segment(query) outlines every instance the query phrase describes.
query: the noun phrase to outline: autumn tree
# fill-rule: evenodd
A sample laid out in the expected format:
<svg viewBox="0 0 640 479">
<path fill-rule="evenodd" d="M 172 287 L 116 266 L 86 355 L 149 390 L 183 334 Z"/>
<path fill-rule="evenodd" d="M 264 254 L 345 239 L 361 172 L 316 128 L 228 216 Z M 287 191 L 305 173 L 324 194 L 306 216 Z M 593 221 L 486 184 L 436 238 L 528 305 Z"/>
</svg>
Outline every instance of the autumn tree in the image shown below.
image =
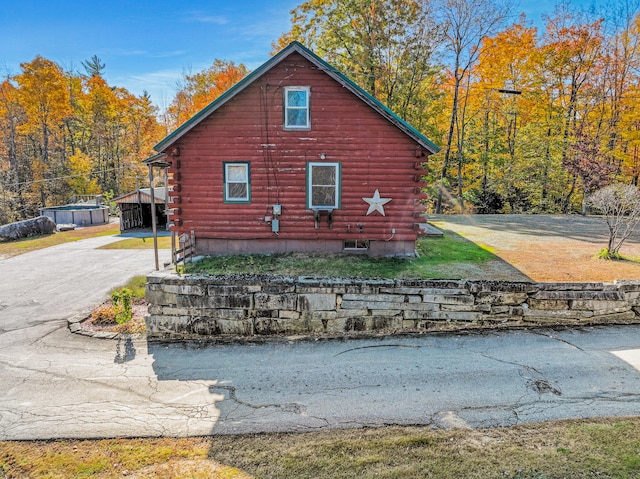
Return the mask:
<svg viewBox="0 0 640 479">
<path fill-rule="evenodd" d="M 14 85 L 8 79 L 0 83 L 0 132 L 2 139 L 0 146 L 0 176 L 3 186 L 3 200 L 0 204 L 0 225 L 21 218 L 21 214 L 25 209 L 25 202 L 23 196 L 23 180 L 28 176 L 20 160 L 22 142 L 18 130 L 18 126 L 25 121 L 25 114 L 18 98 L 18 92 Z"/>
<path fill-rule="evenodd" d="M 105 65 L 96 57 L 84 65 L 90 76 L 65 71 L 56 63 L 39 56 L 31 62 L 22 63 L 20 74 L 7 77 L 0 85 L 0 179 L 2 183 L 0 198 L 0 223 L 17 220 L 37 214 L 39 207 L 65 202 L 74 194 L 94 194 L 112 191 L 115 195 L 135 186 L 136 178 L 146 173 L 140 161 L 152 153 L 154 144 L 163 136 L 156 118 L 157 110 L 147 95 L 135 96 L 124 89 L 110 86 L 101 75 Z"/>
<path fill-rule="evenodd" d="M 67 181 L 71 191 L 74 195 L 89 195 L 96 194 L 100 192 L 97 182 L 97 178 L 91 176 L 92 167 L 89 155 L 84 154 L 78 150 L 74 154 L 69 157 L 69 173 Z"/>
<path fill-rule="evenodd" d="M 592 192 L 608 184 L 617 170 L 616 166 L 606 154 L 602 151 L 599 143 L 594 135 L 588 135 L 581 128 L 576 134 L 576 139 L 572 146 L 570 151 L 563 159 L 563 164 L 569 173 L 575 178 L 579 178 L 582 187 L 583 197 L 582 213 L 586 215 L 587 198 Z"/>
<path fill-rule="evenodd" d="M 47 180 L 63 173 L 65 156 L 63 146 L 61 126 L 71 114 L 67 76 L 59 65 L 38 55 L 33 61 L 21 64 L 22 73 L 14 77 L 18 87 L 18 97 L 25 114 L 25 122 L 18 126 L 18 131 L 27 136 L 30 149 L 32 185 L 32 193 L 39 194 L 39 205 L 45 205 L 48 195 L 55 193 L 55 184 Z"/>
<path fill-rule="evenodd" d="M 103 192 L 110 191 L 118 195 L 136 186 L 136 178 L 145 175 L 140 160 L 151 154 L 153 145 L 162 135 L 156 117 L 157 110 L 146 93 L 138 97 L 121 88 L 115 88 L 109 85 L 101 75 L 102 65 L 95 56 L 87 71 L 94 73 L 90 76 L 80 75 L 80 90 L 74 100 L 74 116 L 73 123 L 69 128 L 69 140 L 74 152 L 77 148 L 91 159 L 91 172 L 97 179 L 99 188 Z"/>
<path fill-rule="evenodd" d="M 578 200 L 606 182 L 622 176 L 632 180 L 635 171 L 640 173 L 637 143 L 640 120 L 634 94 L 638 80 L 633 22 L 623 22 L 624 28 L 611 33 L 600 18 L 593 19 L 582 13 L 560 8 L 553 17 L 548 17 L 544 35 L 538 38 L 535 29 L 526 27 L 524 20 L 483 41 L 478 62 L 470 71 L 478 80 L 469 84 L 472 91 L 465 115 L 470 118 L 463 181 L 468 182 L 468 197 L 475 202 L 485 197 L 503 198 L 505 211 L 565 212 L 578 207 Z"/>
<path fill-rule="evenodd" d="M 555 105 L 562 124 L 561 130 L 562 144 L 561 156 L 563 164 L 566 164 L 572 143 L 575 141 L 575 133 L 588 116 L 593 106 L 592 100 L 598 75 L 601 74 L 603 45 L 602 19 L 589 23 L 580 22 L 581 16 L 565 9 L 560 9 L 555 16 L 548 19 L 544 40 L 543 49 L 545 57 L 544 68 L 548 82 L 548 88 L 552 90 L 556 98 Z M 567 212 L 573 195 L 578 185 L 578 177 L 570 173 L 569 184 L 562 208 L 563 212 Z"/>
<path fill-rule="evenodd" d="M 497 33 L 510 14 L 510 3 L 499 0 L 443 0 L 439 5 L 436 16 L 442 26 L 445 39 L 443 45 L 446 56 L 451 78 L 451 105 L 441 170 L 436 205 L 436 213 L 442 212 L 443 193 L 446 186 L 453 149 L 453 141 L 456 134 L 458 139 L 457 149 L 459 169 L 464 156 L 464 136 L 461 131 L 456 132 L 456 128 L 463 124 L 459 119 L 461 98 L 469 98 L 466 92 L 461 93 L 465 84 L 470 85 L 468 77 L 470 70 L 479 58 L 480 47 L 484 39 Z"/>
<path fill-rule="evenodd" d="M 522 154 L 519 132 L 528 122 L 532 99 L 527 91 L 533 88 L 536 64 L 537 32 L 535 28 L 526 27 L 526 17 L 521 17 L 520 22 L 482 41 L 477 62 L 471 69 L 467 78 L 473 78 L 469 88 L 464 88 L 465 93 L 470 90 L 471 94 L 464 96 L 461 110 L 468 119 L 468 126 L 459 120 L 455 130 L 469 130 L 465 134 L 468 140 L 463 143 L 457 141 L 455 150 L 458 167 L 458 199 L 463 196 L 463 182 L 467 185 L 465 196 L 482 212 L 493 212 L 507 200 L 511 210 L 519 208 L 519 200 L 513 197 L 514 192 L 521 191 L 525 183 L 519 178 L 525 164 L 520 161 Z M 464 147 L 464 157 L 458 150 L 461 143 Z M 463 164 L 465 168 L 464 178 L 461 171 Z"/>
<path fill-rule="evenodd" d="M 606 69 L 604 77 L 604 85 L 608 95 L 603 96 L 601 108 L 607 121 L 601 122 L 605 129 L 606 146 L 620 168 L 619 173 L 630 178 L 637 187 L 640 174 L 640 111 L 637 106 L 640 95 L 640 84 L 638 76 L 640 72 L 640 13 L 625 9 L 614 17 L 617 21 L 613 22 L 613 34 L 606 36 Z"/>
<path fill-rule="evenodd" d="M 434 20 L 429 2 L 418 0 L 311 0 L 301 4 L 292 11 L 291 30 L 274 43 L 274 49 L 279 50 L 295 39 L 313 50 L 369 93 L 405 119 L 416 125 L 423 124 L 436 90 L 430 82 L 438 71 L 433 59 L 433 54 L 441 39 L 441 30 Z"/>
<path fill-rule="evenodd" d="M 179 84 L 179 88 L 174 99 L 166 111 L 172 128 L 176 128 L 217 98 L 248 74 L 248 70 L 244 64 L 237 65 L 232 61 L 227 61 L 216 59 L 210 67 L 194 74 L 186 74 Z"/>
</svg>

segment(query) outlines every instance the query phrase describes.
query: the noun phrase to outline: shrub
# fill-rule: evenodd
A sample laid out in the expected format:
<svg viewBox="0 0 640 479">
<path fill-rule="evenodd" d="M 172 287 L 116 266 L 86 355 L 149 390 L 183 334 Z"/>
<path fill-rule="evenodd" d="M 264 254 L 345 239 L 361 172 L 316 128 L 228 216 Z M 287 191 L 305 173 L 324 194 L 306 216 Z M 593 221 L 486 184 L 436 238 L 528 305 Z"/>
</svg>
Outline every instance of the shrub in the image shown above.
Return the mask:
<svg viewBox="0 0 640 479">
<path fill-rule="evenodd" d="M 598 252 L 596 256 L 598 259 L 613 260 L 624 260 L 625 258 L 621 255 L 618 253 L 614 253 L 610 252 L 608 248 L 604 248 Z"/>
<path fill-rule="evenodd" d="M 117 322 L 116 315 L 116 311 L 113 305 L 102 305 L 92 312 L 92 318 L 94 323 L 101 324 L 113 324 Z"/>
<path fill-rule="evenodd" d="M 132 306 L 132 292 L 127 288 L 123 288 L 113 292 L 111 296 L 115 313 L 115 319 L 118 324 L 122 324 L 131 321 L 133 315 Z"/>
<path fill-rule="evenodd" d="M 467 192 L 466 199 L 474 205 L 476 213 L 481 214 L 495 214 L 500 212 L 504 206 L 504 202 L 503 198 L 500 194 L 489 188 L 483 189 L 475 188 Z"/>
</svg>

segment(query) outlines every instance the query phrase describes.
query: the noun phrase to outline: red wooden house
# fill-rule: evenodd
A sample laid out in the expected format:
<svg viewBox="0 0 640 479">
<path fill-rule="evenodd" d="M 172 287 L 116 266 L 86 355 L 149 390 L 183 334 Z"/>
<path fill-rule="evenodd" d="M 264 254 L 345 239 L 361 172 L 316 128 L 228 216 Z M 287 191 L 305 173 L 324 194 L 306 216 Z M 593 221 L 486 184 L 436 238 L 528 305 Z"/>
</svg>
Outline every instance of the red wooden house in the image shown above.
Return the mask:
<svg viewBox="0 0 640 479">
<path fill-rule="evenodd" d="M 372 255 L 412 255 L 423 223 L 421 197 L 423 163 L 428 155 L 439 151 L 434 144 L 375 99 L 301 44 L 293 42 L 156 145 L 156 149 L 169 165 L 171 231 L 195 235 L 197 254 L 312 252 L 366 252 Z"/>
</svg>

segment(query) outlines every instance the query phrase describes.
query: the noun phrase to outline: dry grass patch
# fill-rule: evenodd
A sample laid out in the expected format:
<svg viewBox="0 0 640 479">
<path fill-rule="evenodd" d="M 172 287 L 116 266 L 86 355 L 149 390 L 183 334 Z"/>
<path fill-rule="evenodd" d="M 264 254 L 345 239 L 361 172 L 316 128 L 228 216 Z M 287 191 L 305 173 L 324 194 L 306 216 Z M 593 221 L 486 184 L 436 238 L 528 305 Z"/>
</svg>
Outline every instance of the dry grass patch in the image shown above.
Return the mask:
<svg viewBox="0 0 640 479">
<path fill-rule="evenodd" d="M 568 421 L 511 427 L 474 430 L 435 430 L 419 427 L 393 427 L 376 429 L 299 434 L 262 435 L 249 438 L 215 438 L 212 442 L 211 456 L 217 461 L 233 465 L 259 478 L 366 478 L 373 477 L 396 478 L 518 478 L 640 478 L 640 417 L 621 420 Z M 236 447 L 244 451 L 242 456 L 233 451 Z"/>
<path fill-rule="evenodd" d="M 119 223 L 110 223 L 105 225 L 96 226 L 81 228 L 69 231 L 59 232 L 49 235 L 41 235 L 16 241 L 0 243 L 0 258 L 5 257 L 10 257 L 45 248 L 57 245 L 89 238 L 93 237 L 120 234 Z"/>
<path fill-rule="evenodd" d="M 153 249 L 154 245 L 152 236 L 145 238 L 130 238 L 115 242 L 102 246 L 97 249 Z M 163 236 L 158 238 L 158 249 L 171 249 L 171 237 Z"/>
<path fill-rule="evenodd" d="M 104 479 L 127 477 L 144 478 L 160 478 L 243 479 L 251 477 L 234 468 L 218 464 L 207 457 L 210 444 L 209 440 L 200 438 L 190 439 L 166 439 L 78 441 L 29 442 L 0 442 L 0 478 L 63 478 L 92 477 Z"/>
<path fill-rule="evenodd" d="M 125 477 L 148 478 L 277 478 L 281 479 L 364 478 L 432 478 L 481 479 L 640 478 L 640 418 L 611 418 L 605 419 L 564 421 L 500 428 L 481 429 L 433 430 L 428 427 L 392 427 L 297 434 L 269 434 L 178 439 L 127 439 L 94 441 L 0 442 L 0 478 L 64 478 L 85 477 L 106 478 Z"/>
</svg>

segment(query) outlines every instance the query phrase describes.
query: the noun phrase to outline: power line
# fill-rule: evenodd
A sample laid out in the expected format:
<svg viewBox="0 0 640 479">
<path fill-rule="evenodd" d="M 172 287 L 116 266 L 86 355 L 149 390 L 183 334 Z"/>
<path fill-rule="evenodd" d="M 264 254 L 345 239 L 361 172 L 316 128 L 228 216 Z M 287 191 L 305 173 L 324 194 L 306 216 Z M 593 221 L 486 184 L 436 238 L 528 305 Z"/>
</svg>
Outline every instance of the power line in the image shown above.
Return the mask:
<svg viewBox="0 0 640 479">
<path fill-rule="evenodd" d="M 15 183 L 0 183 L 1 187 L 8 189 L 13 186 L 22 186 L 61 180 L 82 177 L 90 177 L 91 175 L 95 175 L 102 174 L 107 172 L 120 171 L 137 166 L 144 166 L 142 165 L 126 165 L 116 168 L 111 168 L 100 170 L 96 170 L 81 174 L 73 175 L 60 176 L 51 178 L 47 178 L 38 180 L 27 181 Z"/>
</svg>

